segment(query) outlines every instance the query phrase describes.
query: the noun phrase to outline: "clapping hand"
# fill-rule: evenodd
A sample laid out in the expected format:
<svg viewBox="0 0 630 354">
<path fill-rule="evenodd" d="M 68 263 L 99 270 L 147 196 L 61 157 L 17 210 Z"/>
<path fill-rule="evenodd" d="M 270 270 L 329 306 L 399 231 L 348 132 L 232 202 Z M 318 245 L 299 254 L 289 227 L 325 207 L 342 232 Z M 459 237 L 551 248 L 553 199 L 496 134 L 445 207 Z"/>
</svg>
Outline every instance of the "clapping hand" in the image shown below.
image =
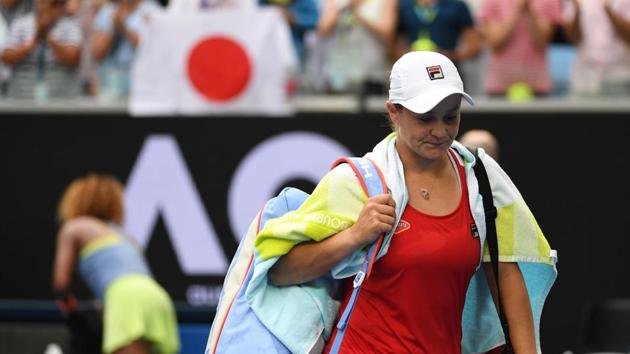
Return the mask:
<svg viewBox="0 0 630 354">
<path fill-rule="evenodd" d="M 45 39 L 47 36 L 50 30 L 61 16 L 63 15 L 64 9 L 65 1 L 54 0 L 52 1 L 47 1 L 41 4 L 41 7 L 37 14 L 36 27 L 36 39 Z"/>
</svg>

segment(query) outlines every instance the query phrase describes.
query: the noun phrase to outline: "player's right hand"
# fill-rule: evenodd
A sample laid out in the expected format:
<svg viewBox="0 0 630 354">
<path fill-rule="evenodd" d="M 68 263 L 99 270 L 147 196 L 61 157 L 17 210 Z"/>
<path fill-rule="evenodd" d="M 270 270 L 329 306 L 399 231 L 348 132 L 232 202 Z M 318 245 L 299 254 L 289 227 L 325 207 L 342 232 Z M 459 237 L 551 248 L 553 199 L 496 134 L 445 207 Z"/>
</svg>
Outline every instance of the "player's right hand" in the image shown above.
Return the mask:
<svg viewBox="0 0 630 354">
<path fill-rule="evenodd" d="M 349 230 L 359 249 L 360 248 L 374 242 L 381 234 L 390 232 L 396 221 L 395 202 L 389 194 L 382 194 L 368 199 L 367 202 L 361 212 L 357 221 Z"/>
</svg>

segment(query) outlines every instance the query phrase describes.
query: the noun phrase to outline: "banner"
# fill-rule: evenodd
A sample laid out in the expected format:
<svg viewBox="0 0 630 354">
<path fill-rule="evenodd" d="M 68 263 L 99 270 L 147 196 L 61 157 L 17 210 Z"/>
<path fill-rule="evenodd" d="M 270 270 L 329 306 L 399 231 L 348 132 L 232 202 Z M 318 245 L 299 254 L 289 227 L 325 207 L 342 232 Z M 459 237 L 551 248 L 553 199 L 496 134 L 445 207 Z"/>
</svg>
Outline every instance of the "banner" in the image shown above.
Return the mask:
<svg viewBox="0 0 630 354">
<path fill-rule="evenodd" d="M 140 40 L 131 74 L 131 84 L 130 111 L 132 115 L 169 115 L 176 114 L 195 115 L 224 114 L 287 115 L 291 113 L 288 97 L 291 75 L 297 72 L 298 63 L 288 26 L 278 10 L 273 8 L 265 8 L 253 11 L 231 10 L 218 10 L 199 13 L 177 13 L 161 12 L 150 18 L 140 32 Z"/>
</svg>

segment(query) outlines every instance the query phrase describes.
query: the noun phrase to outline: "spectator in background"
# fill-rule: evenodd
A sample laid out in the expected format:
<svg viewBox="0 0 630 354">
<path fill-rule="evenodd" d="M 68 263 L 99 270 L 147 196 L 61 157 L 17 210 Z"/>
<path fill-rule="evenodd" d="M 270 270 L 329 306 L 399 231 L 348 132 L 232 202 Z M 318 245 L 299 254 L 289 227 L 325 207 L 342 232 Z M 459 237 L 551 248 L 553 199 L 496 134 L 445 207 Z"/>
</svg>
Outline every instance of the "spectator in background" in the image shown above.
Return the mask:
<svg viewBox="0 0 630 354">
<path fill-rule="evenodd" d="M 573 0 L 567 4 L 566 12 L 567 20 L 564 28 L 568 38 L 577 45 L 577 52 L 570 84 L 572 94 L 581 95 L 630 96 L 630 0 Z"/>
<path fill-rule="evenodd" d="M 387 72 L 389 65 L 387 54 L 388 47 L 393 40 L 395 28 L 397 21 L 396 0 L 325 0 L 317 31 L 320 38 L 328 38 L 332 41 L 330 45 L 330 55 L 324 65 L 324 74 L 326 78 L 328 89 L 333 92 L 358 92 L 372 88 L 377 91 L 382 91 L 387 78 Z"/>
<path fill-rule="evenodd" d="M 415 50 L 428 50 L 440 52 L 446 56 L 457 65 L 462 61 L 472 58 L 478 55 L 480 48 L 480 35 L 474 26 L 474 22 L 467 4 L 460 0 L 400 0 L 399 7 L 399 22 L 398 29 L 405 39 L 407 47 L 403 48 L 405 53 L 408 49 Z"/>
<path fill-rule="evenodd" d="M 96 15 L 102 6 L 106 4 L 109 0 L 69 0 L 66 9 L 67 15 L 76 17 L 79 20 L 84 40 L 81 53 L 81 60 L 79 70 L 80 79 L 82 88 L 82 93 L 91 96 L 97 96 L 99 85 L 98 64 L 94 59 L 92 53 L 92 44 L 94 24 Z"/>
<path fill-rule="evenodd" d="M 99 94 L 107 100 L 115 100 L 129 95 L 130 71 L 139 37 L 138 31 L 143 21 L 148 20 L 152 13 L 159 10 L 160 6 L 150 0 L 119 0 L 115 3 L 107 3 L 101 7 L 94 21 L 94 34 L 92 38 L 92 53 L 94 60 L 101 63 L 100 70 L 100 83 Z"/>
<path fill-rule="evenodd" d="M 470 150 L 470 151 L 474 151 L 478 148 L 483 148 L 486 153 L 491 156 L 494 160 L 499 161 L 499 146 L 498 142 L 496 138 L 493 134 L 486 130 L 478 129 L 474 129 L 468 131 L 459 138 L 460 143 Z"/>
<path fill-rule="evenodd" d="M 463 78 L 465 78 L 466 89 L 471 95 L 480 97 L 485 96 L 485 73 L 489 56 L 489 50 L 487 46 L 485 46 L 481 37 L 481 33 L 478 20 L 480 11 L 483 4 L 484 0 L 461 0 L 465 2 L 469 9 L 472 17 L 475 22 L 475 28 L 480 37 L 480 50 L 478 55 L 460 63 L 458 70 L 461 69 L 461 74 Z"/>
<path fill-rule="evenodd" d="M 560 0 L 485 0 L 481 11 L 480 18 L 483 33 L 491 48 L 491 53 L 487 71 L 486 90 L 489 95 L 505 95 L 513 87 L 524 87 L 535 95 L 541 96 L 548 95 L 552 90 L 552 82 L 546 58 L 548 48 L 554 32 L 554 26 L 561 23 L 561 7 Z"/>
<path fill-rule="evenodd" d="M 82 39 L 78 20 L 64 15 L 66 0 L 37 0 L 35 11 L 14 20 L 10 27 L 6 47 L 2 54 L 2 60 L 12 67 L 12 74 L 8 86 L 8 97 L 44 100 L 51 98 L 69 98 L 76 97 L 79 92 L 79 84 L 77 70 L 80 58 L 80 50 Z"/>
<path fill-rule="evenodd" d="M 294 46 L 301 63 L 304 63 L 305 57 L 304 37 L 307 31 L 315 29 L 319 18 L 319 9 L 315 0 L 259 0 L 260 6 L 275 6 L 280 9 L 291 30 Z"/>
<path fill-rule="evenodd" d="M 2 15 L 0 19 L 0 31 L 4 31 L 2 35 L 2 46 L 0 46 L 0 53 L 4 50 L 8 33 L 9 27 L 15 18 L 19 16 L 24 15 L 30 12 L 32 8 L 31 0 L 0 0 L 0 14 Z M 10 75 L 10 68 L 0 61 L 0 95 L 5 95 L 7 90 L 7 86 Z"/>
</svg>

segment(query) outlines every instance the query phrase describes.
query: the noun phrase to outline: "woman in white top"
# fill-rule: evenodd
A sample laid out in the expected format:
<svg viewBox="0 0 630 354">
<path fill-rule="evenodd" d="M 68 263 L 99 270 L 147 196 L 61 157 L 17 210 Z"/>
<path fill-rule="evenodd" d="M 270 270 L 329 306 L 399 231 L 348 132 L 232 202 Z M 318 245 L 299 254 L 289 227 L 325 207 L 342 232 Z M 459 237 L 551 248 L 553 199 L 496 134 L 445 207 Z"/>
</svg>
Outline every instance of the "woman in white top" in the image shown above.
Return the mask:
<svg viewBox="0 0 630 354">
<path fill-rule="evenodd" d="M 387 55 L 387 48 L 393 39 L 397 20 L 397 0 L 325 0 L 317 31 L 318 35 L 322 38 L 330 38 L 332 42 L 330 56 L 324 70 L 330 91 L 341 92 L 355 91 L 367 83 L 383 84 L 387 78 L 386 72 L 389 66 Z"/>
</svg>

